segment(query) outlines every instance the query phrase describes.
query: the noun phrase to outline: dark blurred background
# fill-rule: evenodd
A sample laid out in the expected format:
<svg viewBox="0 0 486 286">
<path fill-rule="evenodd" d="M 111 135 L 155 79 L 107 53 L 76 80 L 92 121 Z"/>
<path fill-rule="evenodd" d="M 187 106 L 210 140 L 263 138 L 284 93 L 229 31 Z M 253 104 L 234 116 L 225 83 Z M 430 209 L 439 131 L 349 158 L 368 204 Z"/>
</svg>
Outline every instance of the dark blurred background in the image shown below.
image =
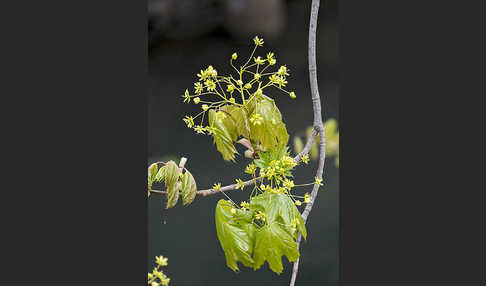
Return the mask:
<svg viewBox="0 0 486 286">
<path fill-rule="evenodd" d="M 149 42 L 148 163 L 172 159 L 178 161 L 181 156 L 189 157 L 186 167 L 192 172 L 200 189 L 208 189 L 213 183 L 220 182 L 224 185 L 233 183 L 235 178 L 248 178 L 242 171 L 250 160 L 241 155 L 237 159 L 237 163 L 224 162 L 209 136 L 199 135 L 187 128 L 182 120 L 184 115 L 194 114 L 200 110 L 200 105 L 183 104 L 181 96 L 186 88 L 192 92 L 197 72 L 211 64 L 221 74 L 230 72 L 229 59 L 233 52 L 238 52 L 239 59 L 248 57 L 253 46 L 252 38 L 257 35 L 265 39 L 264 47 L 257 50 L 262 57 L 269 51 L 276 53 L 277 67 L 285 64 L 290 71 L 287 88 L 296 92 L 297 100 L 292 100 L 274 88 L 265 90 L 268 95 L 274 98 L 282 114 L 292 141 L 292 137 L 303 132 L 312 124 L 313 116 L 310 95 L 307 54 L 309 17 L 311 1 L 257 0 L 149 0 Z M 241 266 L 238 274 L 226 267 L 224 254 L 217 239 L 214 218 L 215 205 L 224 195 L 216 195 L 203 198 L 199 197 L 188 207 L 182 207 L 181 203 L 168 211 L 162 211 L 163 200 L 160 196 L 152 195 L 148 202 L 148 271 L 152 271 L 155 255 L 163 255 L 169 258 L 169 265 L 164 271 L 171 279 L 171 286 L 208 285 L 287 285 L 290 281 L 291 265 L 283 256 L 284 270 L 280 276 L 270 271 L 266 264 L 256 271 Z M 301 245 L 301 259 L 297 285 L 338 285 L 339 213 L 339 197 L 338 172 L 333 159 L 326 160 L 324 176 L 326 184 L 320 192 L 307 223 L 308 240 Z M 324 120 L 338 117 L 339 98 L 337 28 L 337 0 L 321 1 L 317 33 L 317 56 L 319 89 L 322 100 Z M 298 167 L 295 173 L 296 184 L 312 182 L 317 168 L 316 161 L 305 167 Z M 248 198 L 246 190 L 227 193 L 235 200 L 240 201 Z M 303 193 L 312 189 L 308 187 L 298 190 Z M 237 146 L 242 155 L 245 150 Z"/>
</svg>

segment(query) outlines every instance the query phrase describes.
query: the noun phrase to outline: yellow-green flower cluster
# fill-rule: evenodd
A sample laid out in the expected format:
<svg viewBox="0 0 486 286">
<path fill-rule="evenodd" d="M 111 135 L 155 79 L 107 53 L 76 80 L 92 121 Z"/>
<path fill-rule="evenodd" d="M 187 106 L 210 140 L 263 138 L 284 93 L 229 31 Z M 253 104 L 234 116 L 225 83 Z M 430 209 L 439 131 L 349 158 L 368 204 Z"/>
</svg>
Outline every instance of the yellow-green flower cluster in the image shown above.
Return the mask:
<svg viewBox="0 0 486 286">
<path fill-rule="evenodd" d="M 200 134 L 215 134 L 204 125 L 205 114 L 210 110 L 214 110 L 219 111 L 224 105 L 232 105 L 240 107 L 245 106 L 253 102 L 253 98 L 263 95 L 265 88 L 271 87 L 275 87 L 288 94 L 290 98 L 295 98 L 295 92 L 283 89 L 287 84 L 286 76 L 289 76 L 289 71 L 285 65 L 281 66 L 275 71 L 269 71 L 268 69 L 276 64 L 277 61 L 274 52 L 268 52 L 265 57 L 255 55 L 256 49 L 263 46 L 264 40 L 257 36 L 252 39 L 255 46 L 248 60 L 237 68 L 233 63 L 239 58 L 236 52 L 231 55 L 230 60 L 230 64 L 233 70 L 237 74 L 219 75 L 217 70 L 211 65 L 197 73 L 198 81 L 194 83 L 194 94 L 191 95 L 186 88 L 183 97 L 183 103 L 201 104 L 202 111 L 193 117 L 188 115 L 183 119 L 189 128 Z M 254 114 L 250 119 L 251 124 L 255 126 L 263 124 L 263 117 L 259 114 Z M 194 120 L 200 117 L 201 122 L 198 125 L 194 124 Z M 216 100 L 211 100 L 211 96 L 216 97 Z"/>
<path fill-rule="evenodd" d="M 260 211 L 258 211 L 255 215 L 255 219 L 260 220 L 264 222 L 266 221 L 266 214 L 264 212 Z"/>
<path fill-rule="evenodd" d="M 256 171 L 256 165 L 253 163 L 252 163 L 248 165 L 245 170 L 245 173 L 249 174 L 254 175 Z"/>
<path fill-rule="evenodd" d="M 244 201 L 240 203 L 241 208 L 244 210 L 248 210 L 249 208 L 249 203 L 245 201 Z"/>
<path fill-rule="evenodd" d="M 168 258 L 166 258 L 162 256 L 156 256 L 156 262 L 157 266 L 152 270 L 154 271 L 148 273 L 148 284 L 152 286 L 168 286 L 170 281 L 170 278 L 166 276 L 160 268 L 163 266 L 167 266 L 168 264 Z"/>
<path fill-rule="evenodd" d="M 269 165 L 269 167 L 263 170 L 260 170 L 260 176 L 269 180 L 275 179 L 278 181 L 282 180 L 282 177 L 284 177 L 286 173 L 294 168 L 297 164 L 293 159 L 292 157 L 288 156 L 284 156 L 282 159 L 278 160 L 272 160 Z"/>
<path fill-rule="evenodd" d="M 237 185 L 235 188 L 235 189 L 239 189 L 243 190 L 244 186 L 245 187 L 244 183 L 241 179 L 237 179 L 235 180 Z"/>
</svg>

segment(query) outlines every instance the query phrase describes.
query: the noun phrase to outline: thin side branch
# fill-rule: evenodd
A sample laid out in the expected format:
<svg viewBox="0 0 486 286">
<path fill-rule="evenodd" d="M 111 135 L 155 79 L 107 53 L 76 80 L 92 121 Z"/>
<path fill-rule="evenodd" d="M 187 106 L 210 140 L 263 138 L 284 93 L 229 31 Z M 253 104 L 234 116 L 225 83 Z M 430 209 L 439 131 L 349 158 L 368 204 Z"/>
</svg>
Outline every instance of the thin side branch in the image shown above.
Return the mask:
<svg viewBox="0 0 486 286">
<path fill-rule="evenodd" d="M 300 162 L 303 156 L 309 153 L 313 143 L 318 133 L 315 128 L 314 128 L 302 152 L 301 152 L 296 156 L 294 157 L 294 161 L 298 163 Z M 200 196 L 207 196 L 217 194 L 217 193 L 235 190 L 238 184 L 232 184 L 220 188 L 217 190 L 212 189 L 214 188 L 202 190 L 197 191 L 196 194 Z M 262 177 L 257 177 L 256 179 L 252 179 L 244 182 L 244 186 L 250 186 L 254 184 L 262 181 Z M 151 189 L 150 192 L 165 195 L 167 195 L 167 191 L 155 190 Z M 164 162 L 156 162 L 158 163 L 167 164 Z M 181 161 L 182 164 L 182 158 Z M 322 126 L 322 121 L 321 124 Z"/>
<path fill-rule="evenodd" d="M 309 75 L 314 115 L 313 134 L 318 133 L 320 137 L 319 156 L 319 163 L 316 175 L 319 179 L 322 179 L 325 157 L 325 149 L 326 143 L 324 130 L 322 122 L 322 114 L 320 97 L 318 89 L 316 55 L 316 36 L 318 13 L 320 2 L 320 0 L 312 0 L 309 31 L 308 55 L 309 65 Z M 305 224 L 306 223 L 318 193 L 319 185 L 315 184 L 311 194 L 311 201 L 306 206 L 302 214 L 302 216 Z M 300 258 L 295 262 L 294 262 L 290 286 L 294 286 L 295 285 Z M 299 233 L 297 243 L 297 247 L 300 248 L 301 236 Z"/>
</svg>

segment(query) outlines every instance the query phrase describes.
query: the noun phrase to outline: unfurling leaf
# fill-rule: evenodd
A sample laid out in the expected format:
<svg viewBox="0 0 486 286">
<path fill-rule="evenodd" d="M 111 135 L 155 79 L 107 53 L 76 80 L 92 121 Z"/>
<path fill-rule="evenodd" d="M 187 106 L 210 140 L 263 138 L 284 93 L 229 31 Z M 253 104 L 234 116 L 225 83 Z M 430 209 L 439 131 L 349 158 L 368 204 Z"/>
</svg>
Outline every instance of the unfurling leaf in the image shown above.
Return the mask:
<svg viewBox="0 0 486 286">
<path fill-rule="evenodd" d="M 148 189 L 150 189 L 155 179 L 157 173 L 158 167 L 158 166 L 155 162 L 148 167 Z"/>
<path fill-rule="evenodd" d="M 215 132 L 213 135 L 214 141 L 216 145 L 217 149 L 222 155 L 224 160 L 229 160 L 234 161 L 235 157 L 235 153 L 237 153 L 235 146 L 233 144 L 232 135 L 225 125 L 222 120 L 216 120 L 216 113 L 212 108 L 209 112 L 209 123 L 211 127 L 215 128 Z"/>
<path fill-rule="evenodd" d="M 175 162 L 171 160 L 172 161 L 168 161 L 165 167 L 166 167 L 165 176 L 165 183 L 167 187 L 174 185 L 178 181 L 180 172 L 179 169 L 179 168 Z"/>
<path fill-rule="evenodd" d="M 230 107 L 233 107 L 229 110 L 230 120 L 233 120 L 237 133 L 238 136 L 242 136 L 246 138 L 249 138 L 250 134 L 250 127 L 248 119 L 248 116 L 245 109 L 240 107 L 232 106 Z"/>
<path fill-rule="evenodd" d="M 182 191 L 182 197 L 183 205 L 187 205 L 191 203 L 195 199 L 197 188 L 195 180 L 192 175 L 189 171 L 186 171 L 183 176 L 182 181 L 182 187 L 181 185 Z"/>
<path fill-rule="evenodd" d="M 254 197 L 250 201 L 250 210 L 256 212 L 260 211 L 266 214 L 266 224 L 261 228 L 255 232 L 254 261 L 253 269 L 259 269 L 267 260 L 271 270 L 280 275 L 283 269 L 281 258 L 284 254 L 290 262 L 295 262 L 299 256 L 299 251 L 295 241 L 298 230 L 305 239 L 307 234 L 303 220 L 301 215 L 288 195 L 265 193 Z"/>
<path fill-rule="evenodd" d="M 301 138 L 297 136 L 295 136 L 293 141 L 294 145 L 294 149 L 295 153 L 298 153 L 302 152 L 304 148 L 304 144 Z"/>
<path fill-rule="evenodd" d="M 167 200 L 166 209 L 170 208 L 176 205 L 179 197 L 179 191 L 181 188 L 182 183 L 179 181 L 178 180 L 175 184 L 167 186 L 167 192 L 168 192 L 167 196 Z"/>
<path fill-rule="evenodd" d="M 160 168 L 157 173 L 154 179 L 155 182 L 161 182 L 165 180 L 166 172 L 167 172 L 167 168 L 168 167 L 164 166 Z"/>
<path fill-rule="evenodd" d="M 252 267 L 254 262 L 251 256 L 253 250 L 255 226 L 252 223 L 252 212 L 245 210 L 237 209 L 232 206 L 231 202 L 224 200 L 220 200 L 216 207 L 215 217 L 217 233 L 218 238 L 225 254 L 227 266 L 234 271 L 238 271 L 239 270 L 237 261 L 248 267 Z"/>
<path fill-rule="evenodd" d="M 299 252 L 296 243 L 292 237 L 275 223 L 266 225 L 256 232 L 256 236 L 254 252 L 254 264 L 253 266 L 254 270 L 258 269 L 267 261 L 271 270 L 278 274 L 282 273 L 283 267 L 281 259 L 282 255 L 286 256 L 290 262 L 296 262 L 299 256 Z"/>
<path fill-rule="evenodd" d="M 285 125 L 282 121 L 281 113 L 275 104 L 274 100 L 264 95 L 254 97 L 251 104 L 248 104 L 250 110 L 252 110 L 252 115 L 262 119 L 250 123 L 250 135 L 251 139 L 260 142 L 264 150 L 269 150 L 278 145 L 286 145 L 289 138 Z"/>
<path fill-rule="evenodd" d="M 269 224 L 272 222 L 276 222 L 287 232 L 296 239 L 298 230 L 305 240 L 307 235 L 304 221 L 299 211 L 290 197 L 285 194 L 274 194 L 266 192 L 254 197 L 250 201 L 250 210 L 255 211 L 253 212 L 261 211 L 265 213 Z M 293 222 L 295 223 L 295 227 L 293 226 Z"/>
<path fill-rule="evenodd" d="M 225 254 L 227 266 L 234 271 L 239 270 L 237 261 L 246 266 L 258 269 L 267 261 L 271 269 L 279 275 L 283 269 L 281 258 L 284 254 L 290 262 L 295 262 L 299 256 L 299 253 L 296 242 L 298 231 L 305 239 L 307 234 L 302 216 L 288 195 L 280 194 L 263 193 L 250 199 L 249 209 L 241 209 L 235 206 L 230 201 L 220 200 L 216 208 L 216 225 L 218 238 Z M 263 225 L 258 226 L 252 221 L 258 216 L 263 214 L 265 218 Z"/>
<path fill-rule="evenodd" d="M 180 173 L 179 168 L 175 162 L 171 160 L 171 161 L 167 162 L 166 166 L 165 177 L 165 183 L 167 187 L 167 200 L 166 209 L 170 208 L 176 205 L 179 195 L 179 191 L 182 185 L 178 178 Z"/>
</svg>

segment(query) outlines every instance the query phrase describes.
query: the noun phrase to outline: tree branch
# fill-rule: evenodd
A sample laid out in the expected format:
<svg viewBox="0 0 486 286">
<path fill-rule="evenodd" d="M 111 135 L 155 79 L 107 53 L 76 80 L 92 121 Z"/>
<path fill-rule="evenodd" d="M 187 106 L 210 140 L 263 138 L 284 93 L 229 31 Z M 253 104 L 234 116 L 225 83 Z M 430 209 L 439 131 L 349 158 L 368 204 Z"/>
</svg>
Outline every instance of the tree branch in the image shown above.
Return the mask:
<svg viewBox="0 0 486 286">
<path fill-rule="evenodd" d="M 312 0 L 309 30 L 308 55 L 309 67 L 309 75 L 310 83 L 314 114 L 313 137 L 318 133 L 320 137 L 319 156 L 319 163 L 316 175 L 319 179 L 322 179 L 323 170 L 325 161 L 325 149 L 326 143 L 324 130 L 322 122 L 322 116 L 320 96 L 318 89 L 316 55 L 316 36 L 318 13 L 320 0 Z M 318 193 L 319 185 L 315 184 L 311 193 L 311 201 L 306 206 L 302 214 L 303 219 L 305 224 L 311 211 Z M 294 286 L 296 281 L 300 258 L 298 258 L 296 262 L 294 262 L 290 286 Z M 299 232 L 297 243 L 297 248 L 299 249 L 301 240 L 301 236 Z"/>
</svg>

